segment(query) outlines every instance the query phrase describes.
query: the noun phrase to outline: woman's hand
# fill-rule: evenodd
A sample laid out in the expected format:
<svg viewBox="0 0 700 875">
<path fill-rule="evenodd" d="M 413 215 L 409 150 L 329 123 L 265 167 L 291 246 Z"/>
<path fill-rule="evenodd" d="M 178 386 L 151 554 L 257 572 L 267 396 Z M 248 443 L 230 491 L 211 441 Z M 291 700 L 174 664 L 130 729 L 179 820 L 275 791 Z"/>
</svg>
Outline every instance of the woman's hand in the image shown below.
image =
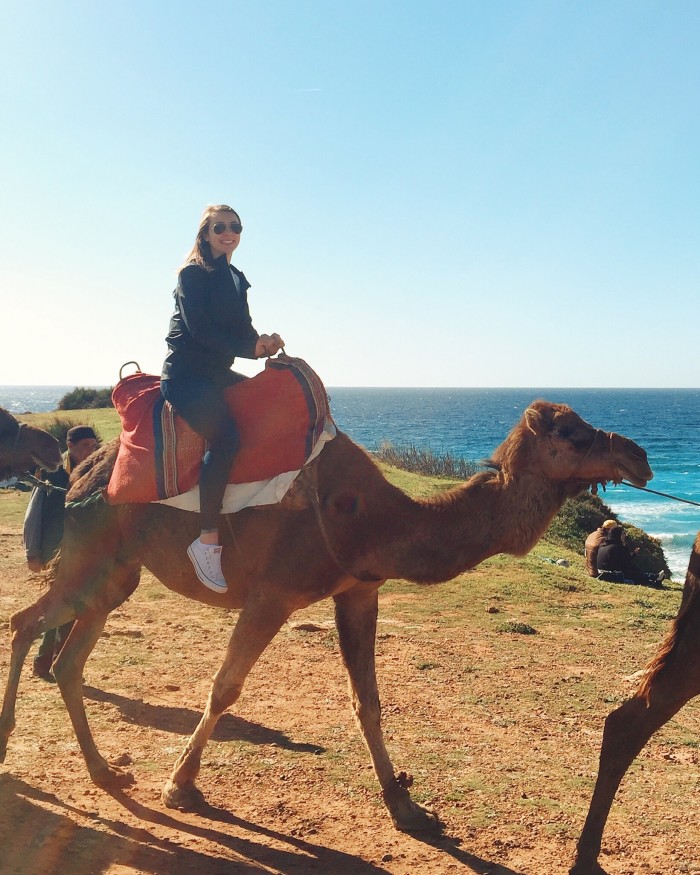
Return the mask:
<svg viewBox="0 0 700 875">
<path fill-rule="evenodd" d="M 259 337 L 256 343 L 255 352 L 256 358 L 275 355 L 278 351 L 284 347 L 284 342 L 277 332 L 270 335 L 263 334 Z"/>
</svg>

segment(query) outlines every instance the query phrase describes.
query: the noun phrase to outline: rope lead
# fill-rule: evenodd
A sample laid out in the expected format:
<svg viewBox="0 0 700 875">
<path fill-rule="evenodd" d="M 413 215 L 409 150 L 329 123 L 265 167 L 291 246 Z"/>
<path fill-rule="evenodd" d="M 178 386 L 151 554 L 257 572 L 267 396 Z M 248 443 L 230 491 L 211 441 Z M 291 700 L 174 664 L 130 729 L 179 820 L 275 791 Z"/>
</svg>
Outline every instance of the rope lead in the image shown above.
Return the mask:
<svg viewBox="0 0 700 875">
<path fill-rule="evenodd" d="M 700 508 L 700 503 L 692 500 L 682 498 L 658 491 L 644 487 L 638 486 L 623 480 L 621 484 L 643 491 L 663 497 L 695 506 Z"/>
</svg>

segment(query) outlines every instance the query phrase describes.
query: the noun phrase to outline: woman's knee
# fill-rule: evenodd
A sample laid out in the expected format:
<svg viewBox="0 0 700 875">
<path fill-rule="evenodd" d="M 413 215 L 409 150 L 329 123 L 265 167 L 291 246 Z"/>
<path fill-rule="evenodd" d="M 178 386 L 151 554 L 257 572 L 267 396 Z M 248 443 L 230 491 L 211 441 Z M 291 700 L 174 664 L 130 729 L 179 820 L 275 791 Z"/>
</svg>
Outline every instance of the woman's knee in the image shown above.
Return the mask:
<svg viewBox="0 0 700 875">
<path fill-rule="evenodd" d="M 220 424 L 212 436 L 209 441 L 210 447 L 223 453 L 236 453 L 240 447 L 240 438 L 238 430 L 234 422 L 230 420 Z"/>
</svg>

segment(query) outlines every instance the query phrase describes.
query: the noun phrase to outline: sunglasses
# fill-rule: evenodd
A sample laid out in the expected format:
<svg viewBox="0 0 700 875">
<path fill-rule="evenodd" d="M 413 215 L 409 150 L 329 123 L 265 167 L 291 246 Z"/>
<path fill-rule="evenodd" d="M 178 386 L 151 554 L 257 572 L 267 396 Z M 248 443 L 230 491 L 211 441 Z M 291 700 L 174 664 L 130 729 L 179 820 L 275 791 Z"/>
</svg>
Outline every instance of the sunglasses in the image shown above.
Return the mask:
<svg viewBox="0 0 700 875">
<path fill-rule="evenodd" d="M 212 229 L 215 234 L 220 235 L 224 233 L 227 228 L 232 232 L 238 234 L 242 233 L 242 225 L 238 222 L 232 222 L 228 223 L 218 222 L 213 225 Z"/>
</svg>

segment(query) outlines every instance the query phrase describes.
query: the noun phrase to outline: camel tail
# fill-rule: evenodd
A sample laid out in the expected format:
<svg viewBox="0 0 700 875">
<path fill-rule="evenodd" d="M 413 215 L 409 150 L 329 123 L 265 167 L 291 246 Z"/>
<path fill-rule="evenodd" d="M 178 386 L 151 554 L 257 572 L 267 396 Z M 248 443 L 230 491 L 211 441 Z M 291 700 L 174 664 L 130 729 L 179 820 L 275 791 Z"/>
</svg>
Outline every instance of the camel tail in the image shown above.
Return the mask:
<svg viewBox="0 0 700 875">
<path fill-rule="evenodd" d="M 636 697 L 641 697 L 649 704 L 652 686 L 662 673 L 680 644 L 689 626 L 697 622 L 697 615 L 700 608 L 700 533 L 694 544 L 690 559 L 683 592 L 681 604 L 677 615 L 674 619 L 670 631 L 662 642 L 654 656 L 646 667 L 644 676 L 636 693 Z"/>
</svg>

